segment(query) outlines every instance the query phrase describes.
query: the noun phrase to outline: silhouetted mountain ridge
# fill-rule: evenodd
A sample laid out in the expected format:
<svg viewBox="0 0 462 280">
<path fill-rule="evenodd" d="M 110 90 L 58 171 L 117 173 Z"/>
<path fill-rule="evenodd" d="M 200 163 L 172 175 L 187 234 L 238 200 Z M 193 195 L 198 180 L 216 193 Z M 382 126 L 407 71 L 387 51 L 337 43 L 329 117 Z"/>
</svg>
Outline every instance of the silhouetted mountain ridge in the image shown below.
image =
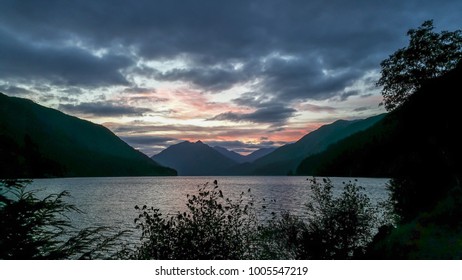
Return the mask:
<svg viewBox="0 0 462 280">
<path fill-rule="evenodd" d="M 462 142 L 460 134 L 454 133 L 460 129 L 460 118 L 458 100 L 461 90 L 462 66 L 460 62 L 458 67 L 442 77 L 429 81 L 404 104 L 375 125 L 366 130 L 340 141 L 323 152 L 306 158 L 300 165 L 297 173 L 301 175 L 346 176 L 381 177 L 390 177 L 403 176 L 415 172 L 424 176 L 433 170 L 440 170 L 442 166 L 446 166 L 448 170 L 455 170 L 460 167 L 462 154 L 460 146 Z M 413 169 L 419 165 L 420 172 Z M 449 162 L 455 166 L 449 167 Z M 421 165 L 425 162 L 425 167 Z"/>
<path fill-rule="evenodd" d="M 209 146 L 200 141 L 194 143 L 187 141 L 186 141 L 173 145 L 150 158 L 161 164 L 173 168 L 178 171 L 178 175 L 189 176 L 214 175 L 221 175 L 228 168 L 236 164 L 236 162 Z"/>
<path fill-rule="evenodd" d="M 256 160 L 250 164 L 245 164 L 233 167 L 230 173 L 234 175 L 284 175 L 293 174 L 302 160 L 308 156 L 325 150 L 328 146 L 340 140 L 353 134 L 366 129 L 378 122 L 386 115 L 382 114 L 368 118 L 357 120 L 339 120 L 330 124 L 324 125 L 312 132 L 304 136 L 295 143 L 287 144 L 278 148 L 272 152 Z"/>
<path fill-rule="evenodd" d="M 274 151 L 277 148 L 261 148 L 245 156 L 235 152 L 219 146 L 214 146 L 213 148 L 227 157 L 231 159 L 237 163 L 249 163 L 254 161 Z"/>
<path fill-rule="evenodd" d="M 237 163 L 242 163 L 247 162 L 246 157 L 240 154 L 233 151 L 231 151 L 223 147 L 219 146 L 214 146 L 213 149 L 214 149 L 226 157 L 232 160 Z"/>
<path fill-rule="evenodd" d="M 57 110 L 44 107 L 26 99 L 6 96 L 0 93 L 0 148 L 1 164 L 0 177 L 54 177 L 109 176 L 140 176 L 175 175 L 176 171 L 159 165 L 140 152 L 134 149 L 120 139 L 105 127 L 65 114 Z"/>
<path fill-rule="evenodd" d="M 196 176 L 217 175 L 282 175 L 293 174 L 296 168 L 303 159 L 307 156 L 324 150 L 330 145 L 359 131 L 366 129 L 376 123 L 386 115 L 384 114 L 376 116 L 359 120 L 340 120 L 330 124 L 325 125 L 314 131 L 306 135 L 296 142 L 275 149 L 271 148 L 257 150 L 252 154 L 245 156 L 239 154 L 218 146 L 212 148 L 200 141 L 193 143 L 186 141 L 169 147 L 151 158 L 163 165 L 176 169 L 180 175 L 192 175 Z"/>
</svg>

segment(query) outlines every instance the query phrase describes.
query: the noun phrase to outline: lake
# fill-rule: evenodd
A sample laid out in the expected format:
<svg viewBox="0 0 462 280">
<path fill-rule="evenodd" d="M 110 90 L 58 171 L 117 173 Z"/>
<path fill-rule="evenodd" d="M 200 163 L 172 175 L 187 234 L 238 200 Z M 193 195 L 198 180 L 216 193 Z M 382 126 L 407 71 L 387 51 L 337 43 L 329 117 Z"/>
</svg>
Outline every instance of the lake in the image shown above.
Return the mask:
<svg viewBox="0 0 462 280">
<path fill-rule="evenodd" d="M 309 200 L 310 194 L 309 182 L 306 177 L 267 176 L 225 177 L 189 177 L 181 176 L 177 177 L 130 177 L 35 179 L 30 188 L 42 190 L 40 196 L 51 193 L 58 193 L 65 190 L 69 191 L 71 196 L 66 200 L 76 206 L 85 213 L 73 213 L 69 215 L 75 227 L 80 228 L 91 226 L 113 226 L 123 229 L 134 229 L 133 221 L 137 214 L 134 205 L 145 205 L 160 209 L 164 215 L 186 210 L 187 194 L 196 194 L 197 186 L 217 180 L 225 197 L 229 197 L 234 200 L 238 198 L 241 192 L 246 192 L 250 187 L 259 215 L 263 218 L 273 211 L 277 213 L 286 210 L 298 215 L 303 216 L 306 212 L 304 205 Z M 386 188 L 387 179 L 367 178 L 357 178 L 357 184 L 364 187 L 366 192 L 373 202 L 386 199 L 388 195 Z M 331 178 L 337 192 L 341 191 L 342 183 L 355 178 Z"/>
</svg>

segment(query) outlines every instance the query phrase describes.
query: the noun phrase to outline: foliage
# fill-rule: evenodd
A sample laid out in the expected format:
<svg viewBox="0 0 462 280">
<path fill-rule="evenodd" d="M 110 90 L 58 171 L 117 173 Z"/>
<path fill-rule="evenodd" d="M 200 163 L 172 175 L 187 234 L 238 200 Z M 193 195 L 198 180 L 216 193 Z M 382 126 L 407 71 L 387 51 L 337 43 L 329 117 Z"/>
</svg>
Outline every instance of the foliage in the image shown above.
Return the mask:
<svg viewBox="0 0 462 280">
<path fill-rule="evenodd" d="M 188 195 L 187 212 L 177 214 L 169 218 L 164 218 L 158 209 L 136 206 L 140 216 L 134 221 L 142 231 L 141 244 L 131 257 L 139 259 L 347 259 L 362 256 L 377 227 L 377 212 L 365 194 L 361 193 L 362 188 L 351 182 L 345 184 L 343 191 L 338 197 L 334 195 L 332 182 L 325 178 L 321 184 L 312 178 L 311 183 L 312 195 L 311 202 L 307 204 L 310 214 L 308 221 L 287 212 L 277 215 L 273 213 L 273 218 L 266 222 L 258 221 L 255 216 L 252 199 L 245 201 L 243 192 L 237 203 L 225 198 L 217 184 L 199 186 L 198 195 Z"/>
<path fill-rule="evenodd" d="M 307 224 L 299 217 L 294 215 L 289 212 L 282 212 L 279 216 L 274 215 L 272 219 L 266 224 L 262 225 L 260 228 L 260 236 L 258 245 L 259 247 L 257 258 L 260 259 L 304 259 L 309 257 L 305 249 L 305 241 L 308 231 Z"/>
<path fill-rule="evenodd" d="M 329 179 L 323 179 L 323 185 L 314 178 L 311 179 L 312 201 L 307 204 L 308 209 L 310 214 L 308 220 L 307 248 L 311 258 L 322 259 L 349 259 L 364 253 L 367 245 L 372 239 L 378 221 L 377 214 L 377 210 L 371 203 L 367 195 L 361 192 L 364 189 L 353 182 L 344 183 L 344 187 L 342 192 L 339 196 L 335 196 L 333 190 L 333 185 Z"/>
<path fill-rule="evenodd" d="M 446 31 L 439 33 L 434 32 L 433 21 L 429 20 L 423 23 L 418 29 L 411 29 L 406 33 L 409 38 L 409 46 L 400 49 L 381 62 L 381 77 L 377 83 L 378 86 L 383 86 L 382 92 L 385 108 L 390 111 L 398 107 L 406 101 L 410 95 L 420 88 L 423 83 L 428 80 L 442 75 L 450 70 L 455 68 L 458 62 L 462 57 L 462 34 L 460 29 L 452 32 Z"/>
<path fill-rule="evenodd" d="M 134 222 L 141 231 L 141 243 L 132 251 L 123 246 L 120 238 L 124 233 L 110 234 L 107 227 L 89 228 L 79 231 L 74 230 L 65 214 L 71 211 L 79 211 L 76 207 L 65 202 L 68 193 L 52 194 L 40 199 L 35 191 L 26 191 L 25 187 L 30 181 L 16 180 L 2 180 L 0 186 L 0 259 L 90 259 L 113 258 L 136 259 L 329 259 L 333 258 L 342 259 L 356 257 L 370 239 L 375 225 L 375 210 L 365 195 L 360 193 L 360 188 L 352 183 L 347 183 L 341 196 L 334 196 L 331 182 L 325 179 L 322 185 L 313 179 L 311 187 L 313 192 L 312 201 L 308 205 L 310 216 L 307 223 L 300 217 L 284 212 L 280 215 L 273 214 L 273 218 L 266 222 L 259 221 L 256 216 L 253 198 L 249 191 L 241 193 L 237 201 L 226 198 L 216 182 L 199 186 L 197 194 L 187 195 L 187 211 L 170 216 L 164 217 L 158 209 L 135 206 L 140 215 Z"/>
<path fill-rule="evenodd" d="M 326 179 L 321 182 L 313 179 L 310 180 L 312 193 L 308 205 L 309 215 L 307 220 L 287 212 L 276 215 L 267 223 L 260 225 L 257 242 L 258 250 L 255 251 L 255 258 L 262 259 L 349 259 L 362 257 L 379 224 L 385 222 L 380 220 L 378 211 L 371 203 L 366 195 L 361 192 L 362 188 L 351 182 L 345 184 L 342 192 L 338 195 L 334 194 L 333 186 L 330 180 Z"/>
<path fill-rule="evenodd" d="M 252 197 L 245 197 L 245 193 L 242 193 L 238 202 L 225 198 L 216 181 L 211 185 L 207 184 L 198 187 L 198 195 L 188 195 L 187 211 L 168 218 L 163 217 L 159 209 L 135 206 L 140 215 L 134 221 L 142 231 L 141 244 L 132 257 L 138 259 L 248 259 L 253 258 L 254 254 L 258 222 L 254 213 Z"/>
<path fill-rule="evenodd" d="M 25 191 L 25 186 L 31 182 L 27 180 L 9 179 L 0 181 L 0 259 L 83 259 L 108 258 L 124 251 L 115 249 L 115 245 L 120 243 L 119 237 L 125 233 L 110 233 L 108 228 L 101 227 L 87 228 L 80 231 L 74 231 L 66 214 L 70 211 L 80 211 L 74 206 L 63 201 L 69 194 L 65 192 L 49 195 L 42 199 L 37 198 L 37 191 Z"/>
<path fill-rule="evenodd" d="M 423 209 L 422 202 L 427 205 L 431 203 L 423 197 L 424 187 L 411 177 L 405 178 L 399 177 L 401 178 L 394 178 L 390 180 L 387 186 L 390 193 L 390 202 L 392 206 L 393 211 L 396 215 L 397 219 L 397 223 L 403 223 L 408 222 L 415 218 Z"/>
<path fill-rule="evenodd" d="M 421 212 L 415 218 L 408 222 L 399 224 L 396 228 L 390 228 L 380 236 L 376 236 L 369 247 L 367 257 L 371 259 L 462 259 L 462 222 L 460 218 L 462 215 L 462 190 L 457 187 L 450 190 L 445 198 L 440 201 L 434 208 L 427 212 Z"/>
</svg>

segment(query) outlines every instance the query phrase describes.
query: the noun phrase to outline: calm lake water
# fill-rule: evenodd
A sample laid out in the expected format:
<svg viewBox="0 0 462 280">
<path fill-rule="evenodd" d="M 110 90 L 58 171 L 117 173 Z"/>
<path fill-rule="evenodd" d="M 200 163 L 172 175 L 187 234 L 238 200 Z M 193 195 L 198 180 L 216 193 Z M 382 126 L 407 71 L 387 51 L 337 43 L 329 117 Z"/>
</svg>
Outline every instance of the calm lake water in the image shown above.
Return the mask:
<svg viewBox="0 0 462 280">
<path fill-rule="evenodd" d="M 36 179 L 32 184 L 31 188 L 43 190 L 39 194 L 57 193 L 66 190 L 72 195 L 66 200 L 76 206 L 85 213 L 73 213 L 69 216 L 76 227 L 81 228 L 91 226 L 113 226 L 123 229 L 134 229 L 133 221 L 137 214 L 134 205 L 143 205 L 152 206 L 161 210 L 164 215 L 171 214 L 186 210 L 187 194 L 196 194 L 199 185 L 217 180 L 220 187 L 226 197 L 236 200 L 241 192 L 246 192 L 250 188 L 259 214 L 263 218 L 272 212 L 289 211 L 295 214 L 303 216 L 306 212 L 304 205 L 309 200 L 310 194 L 309 182 L 306 177 L 272 177 L 268 176 L 248 177 L 135 177 L 91 178 Z M 357 184 L 364 187 L 365 191 L 374 202 L 386 199 L 388 195 L 386 188 L 387 179 L 365 178 L 357 178 Z M 330 178 L 335 186 L 335 190 L 340 191 L 342 187 L 342 182 L 347 182 L 355 178 Z M 264 210 L 261 205 L 267 206 Z"/>
</svg>

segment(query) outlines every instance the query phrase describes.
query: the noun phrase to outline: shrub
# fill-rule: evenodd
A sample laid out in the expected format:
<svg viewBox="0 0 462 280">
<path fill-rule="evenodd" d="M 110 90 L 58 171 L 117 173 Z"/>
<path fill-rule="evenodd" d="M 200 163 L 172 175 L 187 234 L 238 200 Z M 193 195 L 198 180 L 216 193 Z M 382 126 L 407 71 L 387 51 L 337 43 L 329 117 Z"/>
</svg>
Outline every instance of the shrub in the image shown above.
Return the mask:
<svg viewBox="0 0 462 280">
<path fill-rule="evenodd" d="M 308 257 L 305 251 L 305 240 L 308 230 L 306 222 L 299 217 L 294 215 L 286 211 L 278 215 L 276 215 L 266 224 L 260 226 L 259 248 L 257 258 L 262 259 L 304 259 Z"/>
<path fill-rule="evenodd" d="M 366 194 L 362 193 L 363 188 L 350 181 L 344 184 L 342 193 L 338 196 L 334 196 L 332 182 L 328 179 L 323 179 L 323 185 L 314 178 L 310 180 L 312 193 L 311 200 L 307 205 L 309 212 L 307 230 L 304 238 L 305 244 L 304 243 L 306 258 L 323 259 L 348 259 L 360 256 L 365 252 L 367 245 L 371 240 L 378 226 L 378 219 L 377 210 L 372 204 Z"/>
<path fill-rule="evenodd" d="M 105 227 L 88 228 L 78 231 L 74 229 L 66 215 L 70 211 L 81 212 L 74 206 L 63 201 L 70 193 L 64 192 L 49 195 L 42 199 L 37 198 L 36 191 L 25 191 L 26 186 L 32 181 L 11 179 L 9 180 L 0 180 L 0 259 L 87 259 L 116 257 L 123 253 L 122 247 L 117 247 L 120 243 L 119 237 L 125 232 L 111 233 L 109 228 Z"/>
<path fill-rule="evenodd" d="M 278 215 L 273 213 L 273 218 L 266 222 L 259 221 L 256 216 L 252 197 L 245 199 L 243 192 L 237 203 L 224 197 L 216 182 L 212 185 L 207 184 L 198 187 L 198 195 L 188 195 L 187 210 L 165 219 L 158 209 L 136 206 L 139 215 L 135 222 L 142 231 L 141 244 L 131 257 L 138 259 L 346 259 L 362 257 L 378 226 L 378 212 L 366 195 L 361 192 L 362 188 L 351 182 L 346 183 L 340 196 L 334 196 L 332 182 L 325 178 L 322 183 L 312 178 L 311 183 L 312 194 L 311 200 L 307 205 L 309 212 L 307 221 L 300 217 L 284 212 Z"/>
<path fill-rule="evenodd" d="M 252 259 L 255 255 L 258 224 L 253 208 L 253 200 L 251 196 L 245 198 L 245 192 L 241 193 L 239 200 L 235 202 L 225 197 L 215 180 L 214 185 L 206 184 L 198 187 L 198 194 L 188 195 L 187 211 L 167 218 L 162 216 L 159 209 L 135 206 L 140 215 L 134 220 L 138 228 L 142 229 L 141 244 L 136 250 L 132 257 L 138 259 Z"/>
</svg>

